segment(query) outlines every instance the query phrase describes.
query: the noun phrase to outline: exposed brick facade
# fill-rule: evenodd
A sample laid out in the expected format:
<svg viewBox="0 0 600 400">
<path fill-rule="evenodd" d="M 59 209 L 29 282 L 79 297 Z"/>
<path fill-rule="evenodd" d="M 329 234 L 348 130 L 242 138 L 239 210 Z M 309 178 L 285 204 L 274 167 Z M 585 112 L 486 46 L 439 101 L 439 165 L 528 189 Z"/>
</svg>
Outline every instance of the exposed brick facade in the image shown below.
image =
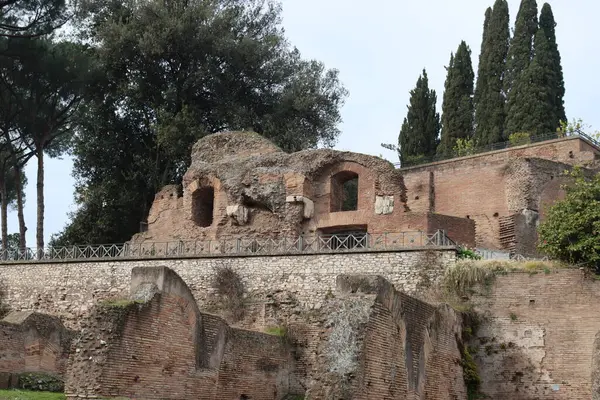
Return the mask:
<svg viewBox="0 0 600 400">
<path fill-rule="evenodd" d="M 148 230 L 133 237 L 135 242 L 211 239 L 226 237 L 293 237 L 303 234 L 361 231 L 373 233 L 419 230 L 431 233 L 441 229 L 460 245 L 516 252 L 528 255 L 536 253 L 536 226 L 544 218 L 546 208 L 564 195 L 560 185 L 562 172 L 573 165 L 588 165 L 600 158 L 600 150 L 579 137 L 569 137 L 398 170 L 385 160 L 362 154 L 320 149 L 286 154 L 258 135 L 243 133 L 220 133 L 201 139 L 194 147 L 191 166 L 185 176 L 181 193 L 175 186 L 168 186 L 158 193 L 148 216 Z M 342 211 L 345 193 L 343 183 L 351 178 L 357 178 L 356 207 Z M 201 197 L 211 201 L 196 201 Z"/>
<path fill-rule="evenodd" d="M 579 138 L 566 138 L 536 144 L 454 159 L 400 170 L 403 175 L 406 188 L 407 206 L 412 212 L 430 212 L 462 218 L 467 218 L 475 222 L 476 245 L 482 248 L 507 250 L 527 255 L 536 254 L 537 224 L 543 220 L 547 207 L 565 195 L 560 185 L 567 182 L 561 174 L 573 165 L 589 163 L 600 156 L 600 150 Z M 450 232 L 453 224 L 440 224 Z"/>
<path fill-rule="evenodd" d="M 357 231 L 373 233 L 418 230 L 433 233 L 439 229 L 461 233 L 451 238 L 463 244 L 474 245 L 474 223 L 463 216 L 442 218 L 432 214 L 429 209 L 411 211 L 406 205 L 406 189 L 402 174 L 390 163 L 380 158 L 362 154 L 322 149 L 286 154 L 265 139 L 255 134 L 230 132 L 206 136 L 195 144 L 192 156 L 192 164 L 184 176 L 182 191 L 174 186 L 167 186 L 156 195 L 147 220 L 147 231 L 134 235 L 133 242 L 154 242 L 244 237 L 278 238 L 312 234 Z M 343 210 L 344 197 L 356 197 L 355 207 Z M 357 186 L 348 193 L 344 190 L 344 182 L 357 178 Z"/>
<path fill-rule="evenodd" d="M 484 316 L 483 322 L 477 333 L 478 339 L 474 344 L 479 348 L 477 361 L 482 382 L 482 392 L 496 400 L 587 400 L 591 398 L 592 371 L 597 370 L 597 366 L 592 367 L 595 337 L 600 330 L 600 316 L 596 309 L 600 296 L 600 282 L 585 274 L 583 270 L 559 270 L 548 273 L 541 272 L 537 274 L 515 273 L 497 277 L 489 291 L 474 299 L 478 313 Z"/>
<path fill-rule="evenodd" d="M 88 319 L 87 333 L 72 355 L 67 376 L 66 391 L 68 398 L 96 396 L 124 397 L 146 399 L 209 400 L 250 398 L 255 400 L 280 399 L 291 393 L 290 384 L 294 363 L 289 345 L 281 337 L 230 328 L 222 319 L 200 313 L 191 293 L 183 281 L 168 268 L 138 268 L 133 270 L 132 291 L 152 299 L 139 303 L 103 305 Z"/>
<path fill-rule="evenodd" d="M 6 372 L 15 374 L 27 372 L 46 373 L 62 377 L 65 372 L 69 349 L 74 333 L 66 329 L 57 317 L 28 311 L 12 312 L 0 321 L 0 373 Z"/>
</svg>

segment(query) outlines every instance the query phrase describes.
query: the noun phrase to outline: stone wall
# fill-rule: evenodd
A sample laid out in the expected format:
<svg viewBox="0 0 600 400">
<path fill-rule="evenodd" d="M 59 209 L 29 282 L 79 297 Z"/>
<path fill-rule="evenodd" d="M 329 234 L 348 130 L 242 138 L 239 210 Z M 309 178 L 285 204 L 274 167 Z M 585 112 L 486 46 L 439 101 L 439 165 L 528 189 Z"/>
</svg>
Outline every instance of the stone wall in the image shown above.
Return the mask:
<svg viewBox="0 0 600 400">
<path fill-rule="evenodd" d="M 595 352 L 594 342 L 600 327 L 600 313 L 595 309 L 600 300 L 600 282 L 586 275 L 583 270 L 556 270 L 534 274 L 514 273 L 497 277 L 489 292 L 475 299 L 476 310 L 483 318 L 482 324 L 477 333 L 478 340 L 474 343 L 479 349 L 476 359 L 482 380 L 482 392 L 496 400 L 589 400 L 592 395 L 592 372 L 597 371 L 597 367 L 592 367 L 592 356 Z"/>
<path fill-rule="evenodd" d="M 213 285 L 215 271 L 224 267 L 229 267 L 238 273 L 244 283 L 248 304 L 255 312 L 254 321 L 248 322 L 261 326 L 267 326 L 266 316 L 275 293 L 286 292 L 288 297 L 286 301 L 302 308 L 319 308 L 327 294 L 336 289 L 336 275 L 347 273 L 360 273 L 380 275 L 392 282 L 398 290 L 414 294 L 421 285 L 428 284 L 438 279 L 446 268 L 455 263 L 456 249 L 419 248 L 408 251 L 353 253 L 309 255 L 181 259 L 130 261 L 105 261 L 62 263 L 7 264 L 0 266 L 0 280 L 6 287 L 6 300 L 13 310 L 33 310 L 59 316 L 69 328 L 77 328 L 82 317 L 88 314 L 92 306 L 102 299 L 127 297 L 132 267 L 167 266 L 177 272 L 189 286 L 201 309 L 216 312 L 219 300 Z"/>
</svg>

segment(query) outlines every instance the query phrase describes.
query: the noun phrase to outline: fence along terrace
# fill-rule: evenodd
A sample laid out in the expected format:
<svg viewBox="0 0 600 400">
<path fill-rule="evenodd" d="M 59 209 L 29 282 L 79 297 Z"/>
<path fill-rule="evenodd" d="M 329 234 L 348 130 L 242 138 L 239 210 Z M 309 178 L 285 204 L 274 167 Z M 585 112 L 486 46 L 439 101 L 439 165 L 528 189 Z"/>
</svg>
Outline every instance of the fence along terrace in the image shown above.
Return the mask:
<svg viewBox="0 0 600 400">
<path fill-rule="evenodd" d="M 229 256 L 311 254 L 380 251 L 397 251 L 427 247 L 428 248 L 452 247 L 457 245 L 440 229 L 432 235 L 421 231 L 391 232 L 375 234 L 364 233 L 311 235 L 276 239 L 264 238 L 222 238 L 218 240 L 205 240 L 135 243 L 57 247 L 49 247 L 44 249 L 28 248 L 24 250 L 11 249 L 0 252 L 2 262 L 73 261 L 91 259 L 139 259 Z"/>
</svg>

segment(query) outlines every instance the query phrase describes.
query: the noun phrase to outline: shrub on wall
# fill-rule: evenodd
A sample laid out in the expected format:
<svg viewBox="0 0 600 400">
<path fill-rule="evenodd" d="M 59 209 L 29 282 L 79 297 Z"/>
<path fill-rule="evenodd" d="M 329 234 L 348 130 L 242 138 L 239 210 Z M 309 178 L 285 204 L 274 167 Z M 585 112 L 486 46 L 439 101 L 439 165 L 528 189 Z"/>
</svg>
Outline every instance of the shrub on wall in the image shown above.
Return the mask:
<svg viewBox="0 0 600 400">
<path fill-rule="evenodd" d="M 541 251 L 550 256 L 569 263 L 578 264 L 596 269 L 596 272 L 600 272 L 600 174 L 590 177 L 586 177 L 580 167 L 564 173 L 574 179 L 573 183 L 565 186 L 566 195 L 565 199 L 557 202 L 549 210 L 546 218 L 540 225 L 538 229 L 539 235 L 539 247 Z"/>
<path fill-rule="evenodd" d="M 213 281 L 213 287 L 221 299 L 224 307 L 226 309 L 230 312 L 234 321 L 238 321 L 242 319 L 244 315 L 244 285 L 238 273 L 228 266 L 216 268 L 216 272 Z"/>
<path fill-rule="evenodd" d="M 525 132 L 516 132 L 518 133 L 514 133 L 509 136 L 509 142 L 511 146 L 518 146 L 528 144 L 532 143 L 531 142 L 531 138 L 529 133 Z"/>
<path fill-rule="evenodd" d="M 474 154 L 477 146 L 474 139 L 458 138 L 455 145 L 453 149 L 455 157 L 459 157 L 466 156 Z"/>
</svg>

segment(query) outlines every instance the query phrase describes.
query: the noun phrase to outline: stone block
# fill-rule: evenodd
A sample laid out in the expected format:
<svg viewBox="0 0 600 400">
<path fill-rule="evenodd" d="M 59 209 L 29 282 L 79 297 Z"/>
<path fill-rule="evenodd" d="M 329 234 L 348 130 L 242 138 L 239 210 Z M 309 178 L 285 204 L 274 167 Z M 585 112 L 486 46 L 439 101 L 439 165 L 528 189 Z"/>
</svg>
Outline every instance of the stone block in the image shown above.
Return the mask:
<svg viewBox="0 0 600 400">
<path fill-rule="evenodd" d="M 245 206 L 236 204 L 237 205 L 233 205 L 227 206 L 226 210 L 227 216 L 234 220 L 236 224 L 240 225 L 244 225 L 248 223 L 249 217 L 249 211 Z"/>
<path fill-rule="evenodd" d="M 314 202 L 310 199 L 307 197 L 299 195 L 292 195 L 286 197 L 286 202 L 289 203 L 293 203 L 300 202 L 304 203 L 304 209 L 303 216 L 305 219 L 309 219 L 313 217 L 314 213 Z"/>
<path fill-rule="evenodd" d="M 375 214 L 382 215 L 392 214 L 394 207 L 394 196 L 376 196 L 375 203 Z"/>
</svg>

